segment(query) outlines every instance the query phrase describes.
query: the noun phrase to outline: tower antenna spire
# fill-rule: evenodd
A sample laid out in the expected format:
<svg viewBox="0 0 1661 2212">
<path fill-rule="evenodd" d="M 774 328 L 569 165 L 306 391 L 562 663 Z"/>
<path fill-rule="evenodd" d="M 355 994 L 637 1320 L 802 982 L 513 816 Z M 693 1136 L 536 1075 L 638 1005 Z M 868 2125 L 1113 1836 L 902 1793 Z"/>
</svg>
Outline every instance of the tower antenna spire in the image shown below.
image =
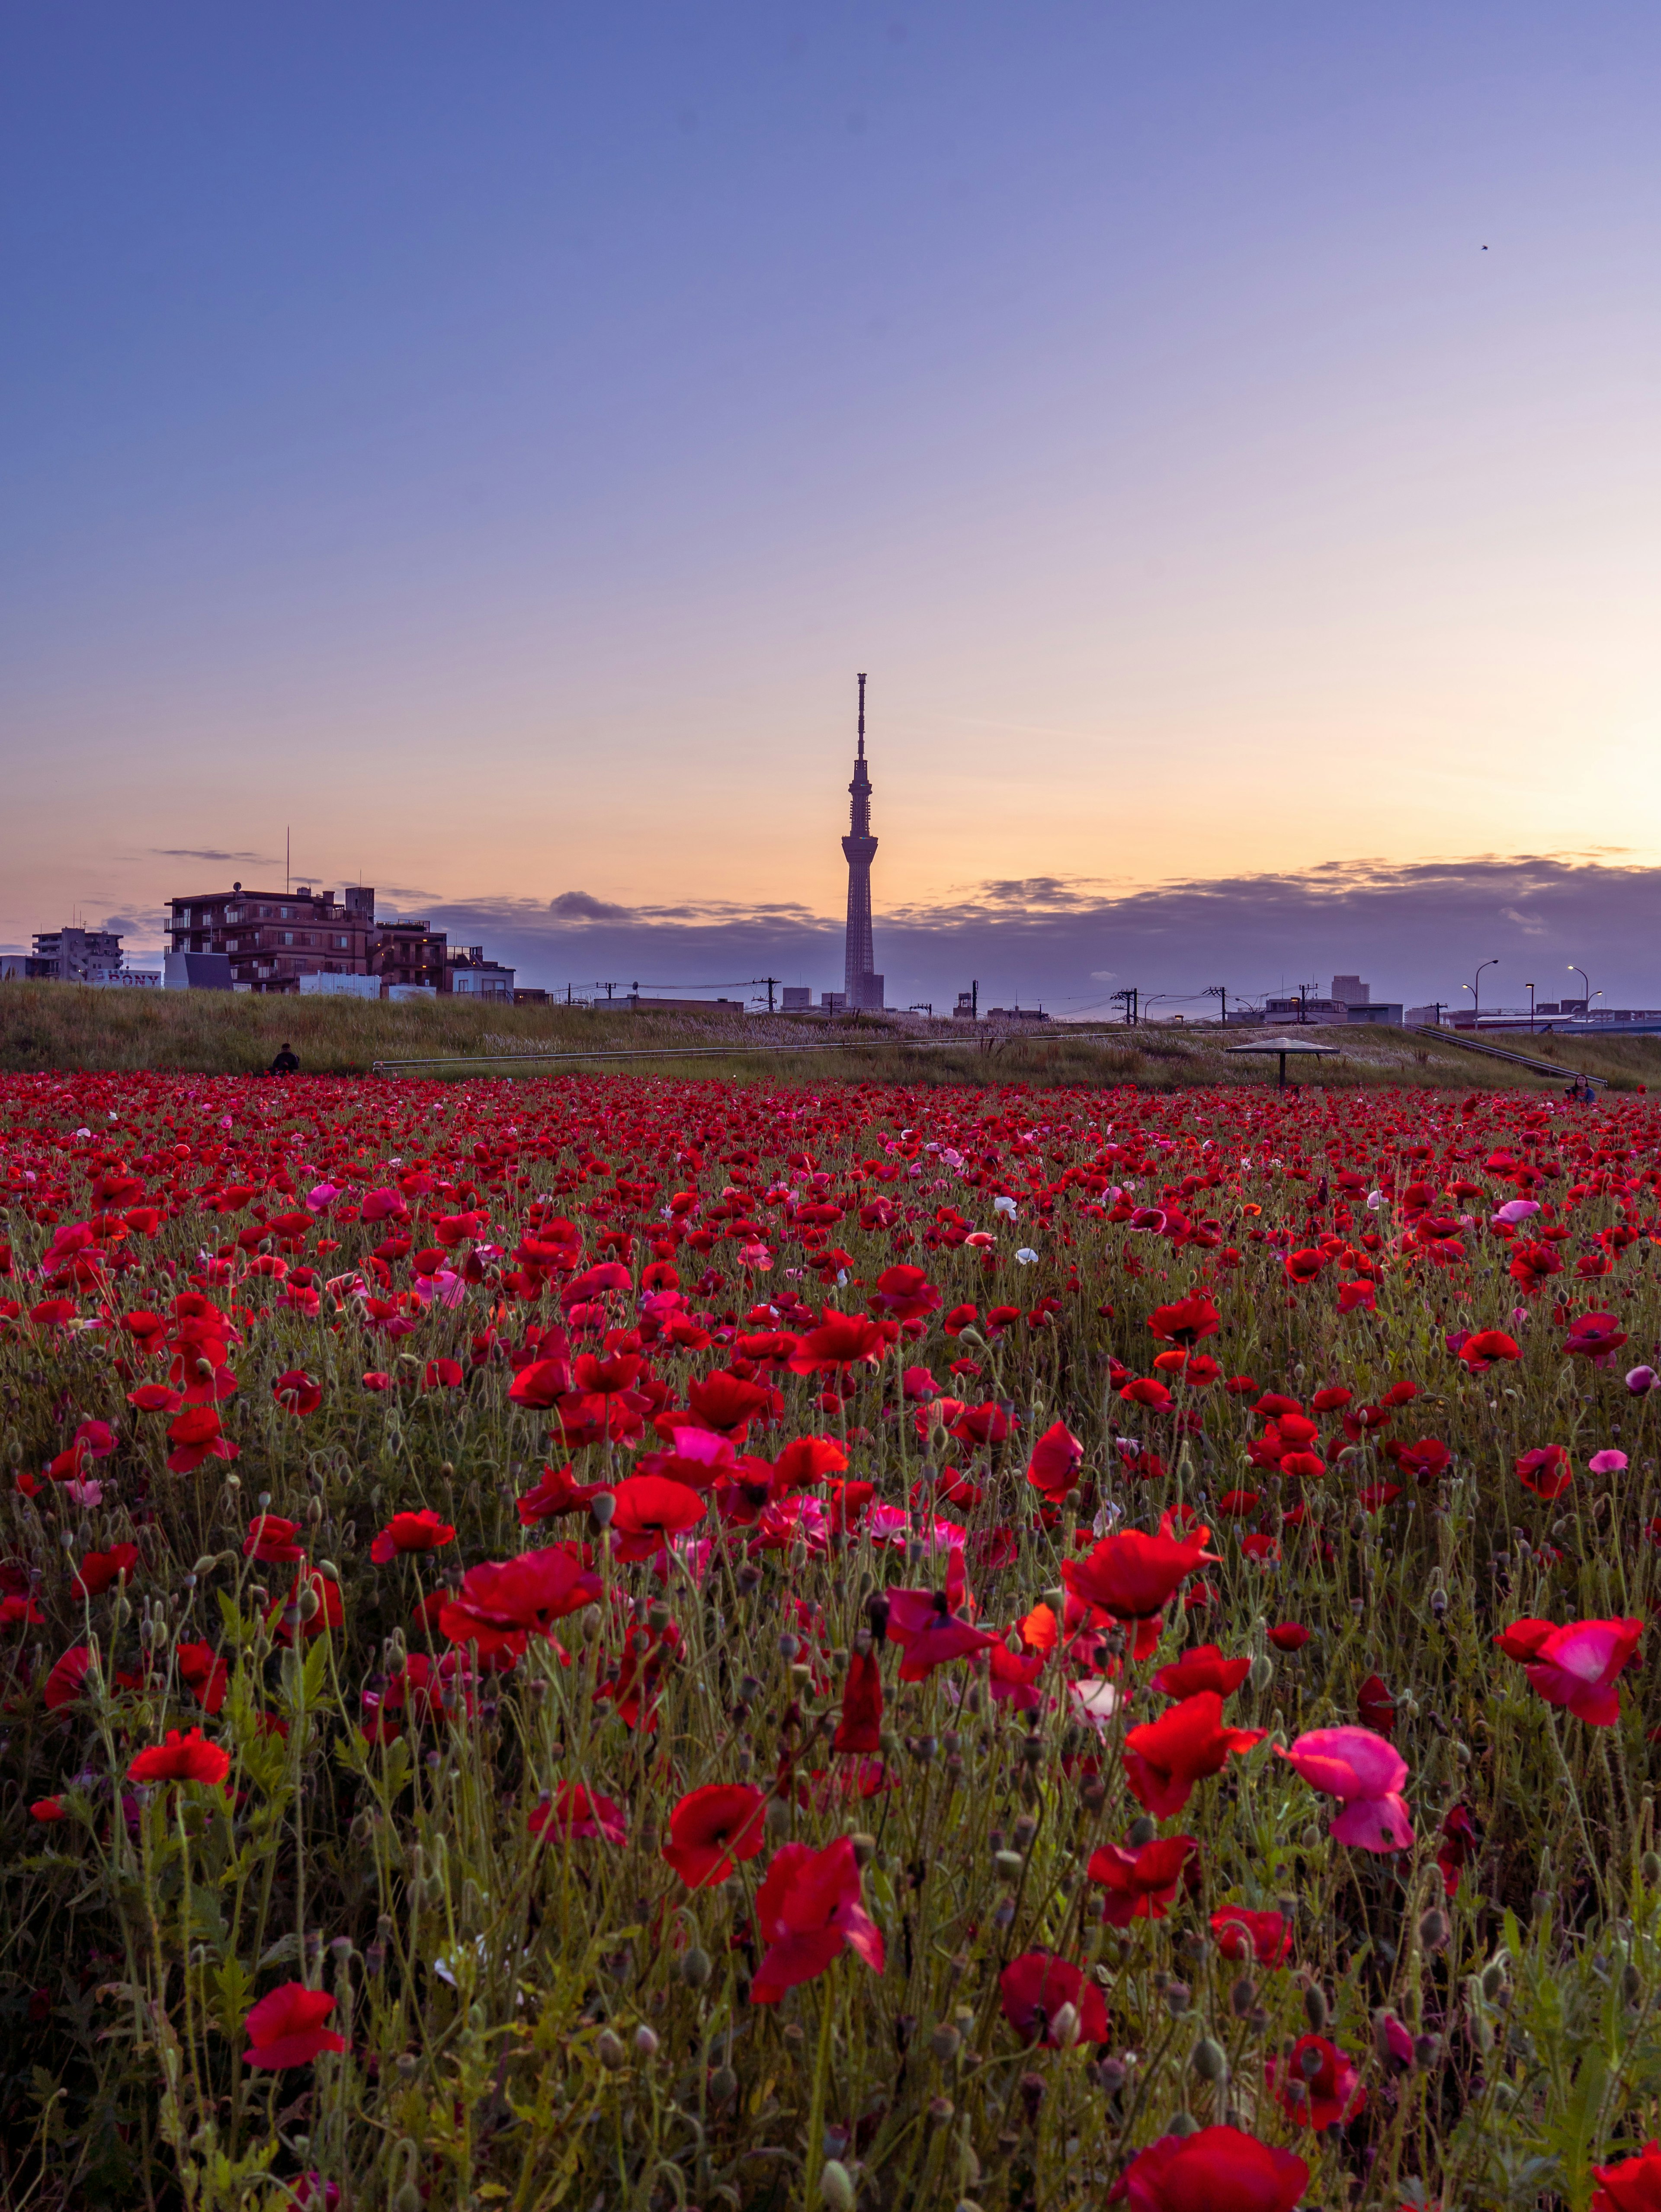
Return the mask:
<svg viewBox="0 0 1661 2212">
<path fill-rule="evenodd" d="M 849 883 L 844 981 L 845 1000 L 850 1009 L 880 1009 L 883 1004 L 884 976 L 874 971 L 870 871 L 879 842 L 870 830 L 870 784 L 865 755 L 865 672 L 859 673 L 858 744 L 853 780 L 849 787 L 851 800 L 849 835 L 842 840 L 849 869 Z"/>
</svg>

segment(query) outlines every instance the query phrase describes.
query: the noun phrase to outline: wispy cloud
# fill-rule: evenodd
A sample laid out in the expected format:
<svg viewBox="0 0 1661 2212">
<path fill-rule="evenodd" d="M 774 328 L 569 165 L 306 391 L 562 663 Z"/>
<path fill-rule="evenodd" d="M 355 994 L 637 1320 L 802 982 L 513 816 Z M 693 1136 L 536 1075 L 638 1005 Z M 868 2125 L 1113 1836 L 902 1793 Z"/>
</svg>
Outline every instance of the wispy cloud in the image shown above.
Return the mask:
<svg viewBox="0 0 1661 2212">
<path fill-rule="evenodd" d="M 251 852 L 197 848 L 150 848 L 157 856 L 173 859 L 191 860 L 209 863 L 254 863 L 268 866 L 277 864 L 272 856 Z"/>
</svg>

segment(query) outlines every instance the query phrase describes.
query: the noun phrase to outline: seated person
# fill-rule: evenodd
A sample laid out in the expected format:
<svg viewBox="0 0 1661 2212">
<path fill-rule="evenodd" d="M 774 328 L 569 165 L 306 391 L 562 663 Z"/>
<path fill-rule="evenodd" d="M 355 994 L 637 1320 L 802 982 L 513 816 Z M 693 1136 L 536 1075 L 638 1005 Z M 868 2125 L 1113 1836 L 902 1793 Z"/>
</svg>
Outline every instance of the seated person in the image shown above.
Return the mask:
<svg viewBox="0 0 1661 2212">
<path fill-rule="evenodd" d="M 285 1075 L 298 1072 L 300 1066 L 299 1060 L 292 1050 L 289 1042 L 285 1041 L 270 1066 L 269 1073 L 273 1075 Z"/>
</svg>

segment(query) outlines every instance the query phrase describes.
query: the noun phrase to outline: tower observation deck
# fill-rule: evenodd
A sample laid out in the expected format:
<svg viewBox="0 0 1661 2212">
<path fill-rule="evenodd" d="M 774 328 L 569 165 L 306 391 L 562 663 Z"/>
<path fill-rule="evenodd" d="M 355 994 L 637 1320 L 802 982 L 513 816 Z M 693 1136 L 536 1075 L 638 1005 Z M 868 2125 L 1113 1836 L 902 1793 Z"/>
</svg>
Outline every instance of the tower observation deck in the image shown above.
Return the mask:
<svg viewBox="0 0 1661 2212">
<path fill-rule="evenodd" d="M 845 961 L 845 994 L 849 1007 L 880 1010 L 884 1002 L 884 976 L 874 970 L 870 870 L 879 843 L 870 829 L 870 783 L 865 756 L 865 673 L 859 674 L 858 741 L 854 777 L 849 787 L 851 799 L 850 833 L 841 841 L 849 867 Z"/>
</svg>

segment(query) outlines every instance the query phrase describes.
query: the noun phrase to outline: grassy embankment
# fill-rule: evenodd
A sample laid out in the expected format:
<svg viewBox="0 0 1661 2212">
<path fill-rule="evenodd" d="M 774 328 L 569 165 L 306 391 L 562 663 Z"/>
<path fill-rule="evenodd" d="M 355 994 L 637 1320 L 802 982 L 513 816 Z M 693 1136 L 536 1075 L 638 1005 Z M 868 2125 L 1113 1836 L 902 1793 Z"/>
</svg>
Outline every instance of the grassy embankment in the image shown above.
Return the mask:
<svg viewBox="0 0 1661 2212">
<path fill-rule="evenodd" d="M 0 1072 L 139 1069 L 228 1074 L 258 1073 L 287 1042 L 310 1073 L 367 1073 L 376 1061 L 455 1055 L 433 1074 L 460 1077 L 484 1054 L 616 1049 L 618 1067 L 776 1082 L 883 1081 L 944 1086 L 1026 1081 L 1041 1085 L 1127 1085 L 1149 1090 L 1274 1081 L 1275 1060 L 1223 1054 L 1223 1033 L 1213 1027 L 1004 1032 L 983 1025 L 962 1044 L 920 1051 L 905 1038 L 952 1038 L 952 1026 L 857 1017 L 833 1032 L 815 1018 L 748 1018 L 741 1029 L 732 1017 L 545 1006 L 478 1006 L 453 998 L 401 1006 L 345 998 L 274 999 L 247 994 L 93 992 L 70 984 L 0 983 Z M 1551 1081 L 1407 1031 L 1310 1029 L 1309 1041 L 1337 1045 L 1342 1057 L 1293 1067 L 1294 1079 L 1329 1087 L 1552 1088 Z M 1544 1037 L 1514 1040 L 1517 1047 L 1630 1090 L 1661 1080 L 1661 1038 L 1582 1042 Z M 478 1073 L 510 1075 L 512 1064 L 497 1058 Z M 836 1035 L 846 1038 L 846 1050 L 818 1050 Z"/>
</svg>

